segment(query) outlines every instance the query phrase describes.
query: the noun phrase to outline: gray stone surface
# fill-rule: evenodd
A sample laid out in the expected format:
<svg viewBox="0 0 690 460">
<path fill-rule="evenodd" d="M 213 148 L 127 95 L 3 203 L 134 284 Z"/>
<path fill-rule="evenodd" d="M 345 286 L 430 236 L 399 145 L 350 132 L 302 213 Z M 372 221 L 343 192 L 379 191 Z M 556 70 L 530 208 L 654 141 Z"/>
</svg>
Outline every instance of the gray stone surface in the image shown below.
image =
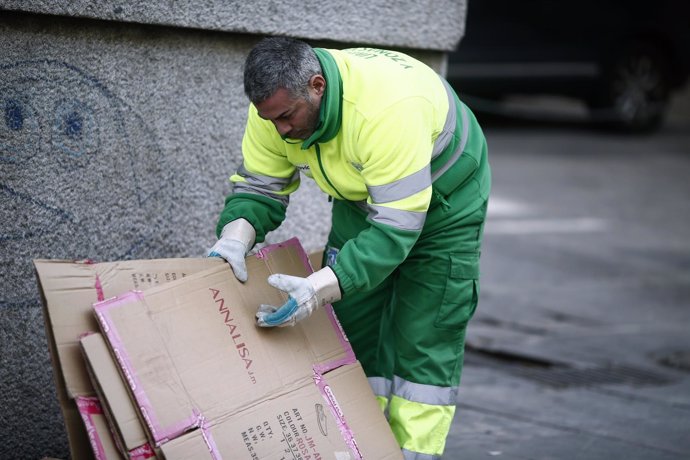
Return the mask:
<svg viewBox="0 0 690 460">
<path fill-rule="evenodd" d="M 4 50 L 0 64 L 0 142 L 1 250 L 3 287 L 0 302 L 0 341 L 2 405 L 0 458 L 39 458 L 44 454 L 67 458 L 66 442 L 60 426 L 32 263 L 33 258 L 90 258 L 98 261 L 175 256 L 201 256 L 213 242 L 213 222 L 220 209 L 229 173 L 239 161 L 238 143 L 245 104 L 240 86 L 241 58 L 252 41 L 190 31 L 182 32 L 115 24 L 82 25 L 69 19 L 16 18 L 0 23 L 0 48 Z"/>
<path fill-rule="evenodd" d="M 444 56 L 438 49 L 451 47 L 458 31 L 428 34 L 429 27 L 439 29 L 438 21 L 460 22 L 462 3 L 444 2 L 432 12 L 428 3 L 408 2 L 398 5 L 376 2 L 359 10 L 365 2 L 343 5 L 338 24 L 324 22 L 322 14 L 335 14 L 336 4 L 299 3 L 294 7 L 278 2 L 224 2 L 206 2 L 202 8 L 183 1 L 144 7 L 135 2 L 0 2 L 0 280 L 0 459 L 36 459 L 46 456 L 68 458 L 68 448 L 56 399 L 32 259 L 36 258 L 109 260 L 204 256 L 215 240 L 214 225 L 230 187 L 227 179 L 240 162 L 240 144 L 247 108 L 241 79 L 243 58 L 259 37 L 253 34 L 195 30 L 201 28 L 238 32 L 303 34 L 305 38 L 327 38 L 334 47 L 337 40 L 418 45 L 418 50 L 406 50 L 443 72 Z M 327 236 L 330 206 L 324 195 L 307 178 L 292 199 L 285 225 L 268 236 L 268 243 L 298 236 L 308 251 L 321 248 Z M 320 12 L 307 14 L 306 9 L 319 6 Z M 416 14 L 417 27 L 410 27 L 411 16 Z M 179 27 L 134 23 L 172 24 Z M 1 11 L 2 7 L 25 11 Z"/>
<path fill-rule="evenodd" d="M 341 1 L 335 0 L 288 2 L 265 0 L 244 1 L 240 0 L 229 1 L 213 0 L 198 2 L 191 0 L 155 0 L 144 2 L 134 0 L 104 1 L 72 0 L 42 1 L 0 0 L 0 8 L 75 17 L 84 17 L 116 21 L 166 25 L 254 34 L 286 34 L 312 39 L 324 39 L 347 42 L 448 51 L 454 49 L 464 32 L 465 0 L 416 1 L 366 0 Z"/>
</svg>

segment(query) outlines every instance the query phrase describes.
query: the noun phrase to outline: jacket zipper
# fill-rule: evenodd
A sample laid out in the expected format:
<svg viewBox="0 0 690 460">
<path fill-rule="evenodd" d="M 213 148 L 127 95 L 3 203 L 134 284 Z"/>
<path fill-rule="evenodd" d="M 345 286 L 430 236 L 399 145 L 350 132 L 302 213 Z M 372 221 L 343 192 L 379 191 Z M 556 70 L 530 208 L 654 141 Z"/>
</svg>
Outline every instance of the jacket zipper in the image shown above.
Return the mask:
<svg viewBox="0 0 690 460">
<path fill-rule="evenodd" d="M 327 183 L 335 192 L 342 200 L 347 201 L 335 186 L 331 182 L 326 174 L 325 170 L 323 166 L 319 144 L 314 144 L 316 151 L 318 163 L 323 177 Z"/>
</svg>

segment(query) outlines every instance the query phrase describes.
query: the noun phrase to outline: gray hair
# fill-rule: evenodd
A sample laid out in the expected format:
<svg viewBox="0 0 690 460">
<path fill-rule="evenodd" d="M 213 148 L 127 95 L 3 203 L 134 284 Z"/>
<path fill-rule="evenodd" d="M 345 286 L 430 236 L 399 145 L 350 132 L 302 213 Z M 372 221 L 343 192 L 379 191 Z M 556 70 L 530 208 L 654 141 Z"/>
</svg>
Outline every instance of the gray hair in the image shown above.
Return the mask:
<svg viewBox="0 0 690 460">
<path fill-rule="evenodd" d="M 244 71 L 244 91 L 251 102 L 256 104 L 264 101 L 273 95 L 278 89 L 283 88 L 287 90 L 291 97 L 308 97 L 308 83 L 311 77 L 318 74 L 322 76 L 322 69 L 314 51 L 307 43 L 295 39 L 284 37 L 269 37 L 262 40 L 251 50 L 245 62 Z"/>
</svg>

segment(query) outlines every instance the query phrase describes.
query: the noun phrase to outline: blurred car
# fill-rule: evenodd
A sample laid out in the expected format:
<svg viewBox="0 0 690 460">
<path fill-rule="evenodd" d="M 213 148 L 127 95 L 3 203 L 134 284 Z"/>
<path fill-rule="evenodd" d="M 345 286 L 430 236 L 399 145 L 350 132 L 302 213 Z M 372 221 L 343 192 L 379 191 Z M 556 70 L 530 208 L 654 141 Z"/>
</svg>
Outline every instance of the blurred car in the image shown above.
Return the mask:
<svg viewBox="0 0 690 460">
<path fill-rule="evenodd" d="M 447 78 L 462 96 L 482 100 L 499 100 L 511 95 L 555 95 L 576 98 L 585 102 L 594 121 L 636 132 L 653 130 L 662 124 L 672 92 L 683 88 L 687 83 L 690 70 L 690 2 L 683 0 L 581 0 L 568 2 L 543 0 L 468 0 L 465 34 L 456 51 L 449 55 Z"/>
</svg>

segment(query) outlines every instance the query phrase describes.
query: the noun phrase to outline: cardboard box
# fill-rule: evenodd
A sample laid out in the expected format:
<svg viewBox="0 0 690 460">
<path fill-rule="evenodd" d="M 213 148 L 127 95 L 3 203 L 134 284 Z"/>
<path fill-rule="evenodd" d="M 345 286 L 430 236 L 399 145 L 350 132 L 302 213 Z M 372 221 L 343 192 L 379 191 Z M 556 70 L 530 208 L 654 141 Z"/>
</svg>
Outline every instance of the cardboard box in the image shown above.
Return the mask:
<svg viewBox="0 0 690 460">
<path fill-rule="evenodd" d="M 81 345 L 91 380 L 96 391 L 100 405 L 108 423 L 117 448 L 124 458 L 128 458 L 132 460 L 143 460 L 156 457 L 155 451 L 149 443 L 137 410 L 130 396 L 128 387 L 123 380 L 112 356 L 102 335 L 98 333 L 90 333 L 80 339 Z"/>
<path fill-rule="evenodd" d="M 94 305 L 102 331 L 125 376 L 151 438 L 168 459 L 183 458 L 279 459 L 284 458 L 388 459 L 402 458 L 400 450 L 330 306 L 323 307 L 295 327 L 263 329 L 255 326 L 255 313 L 259 304 L 281 305 L 286 299 L 285 294 L 267 285 L 267 275 L 280 272 L 305 277 L 312 269 L 297 239 L 267 247 L 246 260 L 250 280 L 243 284 L 237 281 L 226 263 L 144 291 L 133 291 Z"/>
<path fill-rule="evenodd" d="M 59 260 L 35 260 L 34 264 L 44 305 L 44 317 L 47 323 L 46 328 L 52 339 L 50 345 L 56 352 L 56 385 L 64 387 L 69 398 L 94 394 L 79 346 L 79 337 L 89 331 L 98 331 L 98 325 L 93 315 L 92 307 L 94 303 L 134 289 L 143 289 L 181 278 L 187 275 L 215 266 L 224 265 L 223 261 L 217 258 L 200 258 L 198 259 L 168 259 L 96 263 Z"/>
<path fill-rule="evenodd" d="M 73 460 L 90 459 L 94 457 L 90 441 L 77 405 L 74 398 L 95 396 L 79 346 L 79 337 L 86 331 L 98 331 L 98 325 L 93 315 L 92 304 L 133 289 L 142 289 L 186 276 L 188 274 L 224 264 L 222 260 L 215 258 L 183 259 L 169 259 L 97 263 L 60 260 L 34 260 L 38 286 L 42 299 L 46 333 L 50 353 L 58 399 L 62 410 Z"/>
</svg>

